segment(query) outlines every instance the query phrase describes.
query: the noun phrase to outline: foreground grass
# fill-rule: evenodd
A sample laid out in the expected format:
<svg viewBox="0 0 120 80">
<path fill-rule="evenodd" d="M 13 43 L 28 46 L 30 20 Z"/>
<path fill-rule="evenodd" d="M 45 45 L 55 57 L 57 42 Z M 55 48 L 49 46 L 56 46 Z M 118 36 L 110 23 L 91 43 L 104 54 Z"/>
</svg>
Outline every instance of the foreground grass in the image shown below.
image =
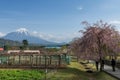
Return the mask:
<svg viewBox="0 0 120 80">
<path fill-rule="evenodd" d="M 47 72 L 46 77 L 47 79 L 46 80 L 118 80 L 114 78 L 107 74 L 103 72 L 99 72 L 87 73 L 85 69 L 84 70 L 84 66 L 76 62 L 71 62 L 71 66 L 70 64 L 66 69 L 58 69 L 57 72 L 55 68 L 55 70 L 48 70 L 48 74 Z M 0 80 L 45 80 L 45 72 L 44 74 L 45 70 L 31 70 L 15 69 L 0 69 Z M 91 65 L 87 65 L 90 66 L 91 68 Z M 93 69 L 94 71 L 94 66 Z"/>
<path fill-rule="evenodd" d="M 114 78 L 107 74 L 103 72 L 99 72 L 87 73 L 84 68 L 83 66 L 76 62 L 72 62 L 71 65 L 67 66 L 69 67 L 65 69 L 58 70 L 54 75 L 48 74 L 48 76 L 51 75 L 50 79 L 49 77 L 48 80 L 118 80 Z"/>
<path fill-rule="evenodd" d="M 39 80 L 43 79 L 43 75 L 44 75 L 43 71 L 37 70 L 29 70 L 15 69 L 0 69 L 0 80 Z"/>
</svg>

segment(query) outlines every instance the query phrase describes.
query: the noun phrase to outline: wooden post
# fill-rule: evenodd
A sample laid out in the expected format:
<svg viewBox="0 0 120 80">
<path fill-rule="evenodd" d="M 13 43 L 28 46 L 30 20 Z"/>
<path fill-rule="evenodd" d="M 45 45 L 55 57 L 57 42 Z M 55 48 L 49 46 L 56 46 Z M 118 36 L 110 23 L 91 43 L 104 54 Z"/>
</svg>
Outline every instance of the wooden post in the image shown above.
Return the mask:
<svg viewBox="0 0 120 80">
<path fill-rule="evenodd" d="M 45 54 L 45 68 L 47 68 L 47 59 Z"/>
<path fill-rule="evenodd" d="M 37 67 L 38 60 L 38 56 L 36 54 L 36 65 Z"/>
<path fill-rule="evenodd" d="M 21 63 L 21 55 L 19 53 L 19 66 Z"/>
<path fill-rule="evenodd" d="M 31 64 L 31 55 L 29 55 L 29 60 L 30 60 L 29 64 Z"/>
<path fill-rule="evenodd" d="M 32 53 L 32 66 L 34 66 L 34 57 Z"/>
<path fill-rule="evenodd" d="M 33 55 L 31 55 L 31 67 L 33 67 Z"/>
<path fill-rule="evenodd" d="M 62 56 L 58 55 L 59 61 L 59 66 L 61 66 L 61 57 Z"/>
<path fill-rule="evenodd" d="M 41 65 L 41 55 L 39 55 L 39 65 Z"/>
<path fill-rule="evenodd" d="M 7 66 L 9 62 L 9 55 L 7 55 Z"/>
<path fill-rule="evenodd" d="M 9 59 L 10 59 L 10 55 L 8 55 L 8 66 L 12 63 L 11 62 Z"/>
<path fill-rule="evenodd" d="M 27 57 L 28 56 L 24 55 L 25 61 L 25 66 L 27 63 Z"/>
<path fill-rule="evenodd" d="M 50 54 L 50 66 L 52 61 L 52 56 Z"/>
<path fill-rule="evenodd" d="M 15 63 L 15 55 L 13 55 L 13 66 Z"/>
</svg>

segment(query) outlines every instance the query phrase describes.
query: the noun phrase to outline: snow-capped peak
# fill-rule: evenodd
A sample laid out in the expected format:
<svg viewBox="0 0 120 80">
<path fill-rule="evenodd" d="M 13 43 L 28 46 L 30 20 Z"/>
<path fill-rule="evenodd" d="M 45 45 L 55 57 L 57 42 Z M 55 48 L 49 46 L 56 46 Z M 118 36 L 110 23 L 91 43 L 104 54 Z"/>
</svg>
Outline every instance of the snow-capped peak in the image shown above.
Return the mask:
<svg viewBox="0 0 120 80">
<path fill-rule="evenodd" d="M 29 31 L 25 28 L 20 28 L 15 31 L 19 32 L 25 32 Z"/>
<path fill-rule="evenodd" d="M 25 33 L 27 35 L 28 34 L 28 30 L 25 28 L 20 28 L 16 30 L 16 32 L 21 33 Z"/>
</svg>

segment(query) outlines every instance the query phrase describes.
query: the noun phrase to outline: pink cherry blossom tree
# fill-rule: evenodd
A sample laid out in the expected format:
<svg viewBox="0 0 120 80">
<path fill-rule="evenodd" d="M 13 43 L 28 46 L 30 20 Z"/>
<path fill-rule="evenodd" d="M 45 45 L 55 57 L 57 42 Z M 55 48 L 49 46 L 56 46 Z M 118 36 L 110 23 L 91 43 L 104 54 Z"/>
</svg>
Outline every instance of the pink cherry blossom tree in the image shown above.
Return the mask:
<svg viewBox="0 0 120 80">
<path fill-rule="evenodd" d="M 93 24 L 89 24 L 89 23 L 85 21 L 81 23 L 86 26 L 86 27 L 84 31 L 83 30 L 79 31 L 83 34 L 81 38 L 76 39 L 71 42 L 71 50 L 80 58 L 89 59 L 98 60 L 99 58 L 100 64 L 100 70 L 102 70 L 102 60 L 105 58 L 103 57 L 110 56 L 117 56 L 117 55 L 120 51 L 120 45 L 119 47 L 120 40 L 120 36 L 119 32 L 115 30 L 113 26 L 107 23 L 102 22 L 104 21 L 99 21 Z"/>
</svg>

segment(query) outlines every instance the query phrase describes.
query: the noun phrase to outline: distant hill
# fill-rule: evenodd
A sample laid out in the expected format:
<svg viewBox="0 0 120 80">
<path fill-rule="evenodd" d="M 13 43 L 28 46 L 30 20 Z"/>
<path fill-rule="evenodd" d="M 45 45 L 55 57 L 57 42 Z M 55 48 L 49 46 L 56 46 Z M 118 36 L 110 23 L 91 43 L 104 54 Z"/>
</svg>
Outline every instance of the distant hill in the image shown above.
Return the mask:
<svg viewBox="0 0 120 80">
<path fill-rule="evenodd" d="M 2 46 L 7 45 L 16 46 L 21 45 L 23 44 L 17 41 L 15 41 L 4 39 L 0 38 L 0 47 L 4 47 Z"/>
<path fill-rule="evenodd" d="M 39 37 L 37 37 L 33 35 L 32 35 L 26 30 L 20 29 L 22 30 L 20 30 L 13 32 L 9 33 L 5 36 L 2 38 L 15 41 L 23 42 L 21 41 L 25 39 L 26 41 L 27 39 L 30 44 L 39 45 L 50 46 L 54 46 L 63 45 L 66 43 L 57 43 L 48 41 L 43 39 Z"/>
</svg>

